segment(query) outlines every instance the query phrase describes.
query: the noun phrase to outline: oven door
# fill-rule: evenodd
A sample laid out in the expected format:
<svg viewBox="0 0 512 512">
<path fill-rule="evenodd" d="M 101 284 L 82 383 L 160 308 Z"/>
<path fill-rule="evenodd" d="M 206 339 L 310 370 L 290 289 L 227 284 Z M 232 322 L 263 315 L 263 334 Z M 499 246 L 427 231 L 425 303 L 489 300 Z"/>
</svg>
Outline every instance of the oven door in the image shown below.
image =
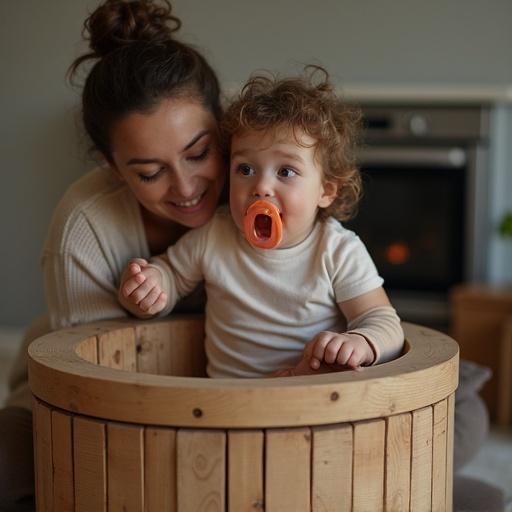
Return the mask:
<svg viewBox="0 0 512 512">
<path fill-rule="evenodd" d="M 380 273 L 384 279 L 386 288 L 403 319 L 414 321 L 430 317 L 447 316 L 446 296 L 450 287 L 463 280 L 465 265 L 465 213 L 467 154 L 462 147 L 412 147 L 382 146 L 367 148 L 360 156 L 360 166 L 363 179 L 363 195 L 357 216 L 345 225 L 356 232 L 366 245 Z"/>
</svg>

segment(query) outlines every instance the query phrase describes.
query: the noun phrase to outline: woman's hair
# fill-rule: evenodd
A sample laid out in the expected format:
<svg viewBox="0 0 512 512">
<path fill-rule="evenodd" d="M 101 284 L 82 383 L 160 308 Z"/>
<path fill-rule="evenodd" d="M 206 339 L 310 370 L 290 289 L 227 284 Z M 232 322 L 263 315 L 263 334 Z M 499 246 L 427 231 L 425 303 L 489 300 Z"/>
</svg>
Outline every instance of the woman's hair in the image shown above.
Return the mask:
<svg viewBox="0 0 512 512">
<path fill-rule="evenodd" d="M 335 181 L 338 185 L 338 196 L 328 208 L 321 209 L 319 214 L 323 219 L 331 215 L 339 220 L 346 220 L 354 215 L 361 193 L 361 177 L 356 165 L 356 147 L 360 132 L 361 114 L 358 109 L 348 107 L 337 95 L 326 71 L 318 66 L 306 66 L 303 77 L 280 79 L 271 75 L 253 75 L 237 97 L 226 110 L 222 123 L 222 131 L 227 146 L 233 135 L 255 130 L 260 131 L 276 130 L 282 128 L 290 130 L 298 143 L 302 145 L 299 136 L 304 133 L 316 140 L 315 151 L 323 170 L 325 181 Z"/>
<path fill-rule="evenodd" d="M 100 151 L 107 160 L 112 161 L 110 134 L 112 124 L 131 113 L 149 113 L 159 105 L 162 100 L 175 97 L 186 97 L 198 101 L 219 120 L 221 113 L 219 84 L 215 73 L 200 53 L 192 47 L 174 39 L 173 33 L 181 27 L 181 21 L 172 14 L 172 8 L 168 0 L 106 0 L 84 21 L 83 36 L 89 43 L 90 51 L 76 59 L 67 71 L 72 84 L 79 68 L 84 62 L 94 61 L 85 81 L 82 96 L 82 112 L 84 126 L 96 149 Z"/>
</svg>

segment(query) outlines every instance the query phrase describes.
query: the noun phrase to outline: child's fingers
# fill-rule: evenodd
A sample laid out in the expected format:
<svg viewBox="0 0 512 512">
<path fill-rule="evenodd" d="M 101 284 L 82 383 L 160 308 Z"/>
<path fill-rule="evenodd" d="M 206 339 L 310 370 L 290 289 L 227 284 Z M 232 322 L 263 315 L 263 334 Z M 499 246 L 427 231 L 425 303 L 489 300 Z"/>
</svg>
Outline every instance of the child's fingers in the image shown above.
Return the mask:
<svg viewBox="0 0 512 512">
<path fill-rule="evenodd" d="M 313 348 L 310 357 L 310 366 L 314 369 L 318 369 L 325 356 L 325 350 L 327 346 L 332 338 L 332 333 L 326 332 L 320 332 L 313 340 Z"/>
<path fill-rule="evenodd" d="M 147 296 L 155 286 L 156 284 L 147 279 L 145 279 L 144 282 L 139 285 L 127 298 L 133 303 L 139 305 Z"/>
<path fill-rule="evenodd" d="M 326 346 L 324 353 L 324 361 L 328 364 L 332 364 L 336 362 L 338 354 L 343 344 L 343 339 L 340 335 L 331 339 Z"/>
<path fill-rule="evenodd" d="M 336 363 L 342 365 L 347 365 L 353 353 L 354 349 L 354 347 L 349 343 L 344 343 L 339 351 L 336 359 Z"/>
<path fill-rule="evenodd" d="M 146 279 L 146 277 L 142 273 L 138 273 L 127 279 L 122 286 L 122 292 L 125 297 L 129 297 Z"/>
<path fill-rule="evenodd" d="M 131 262 L 128 266 L 128 274 L 133 276 L 138 274 L 141 272 L 142 268 L 138 263 Z"/>
<path fill-rule="evenodd" d="M 144 312 L 148 312 L 151 306 L 153 306 L 157 301 L 161 293 L 160 288 L 155 286 L 149 292 L 138 304 L 140 309 Z"/>
<path fill-rule="evenodd" d="M 159 296 L 153 305 L 148 309 L 147 313 L 153 315 L 158 313 L 164 309 L 167 303 L 167 296 L 164 292 L 160 292 Z"/>
</svg>

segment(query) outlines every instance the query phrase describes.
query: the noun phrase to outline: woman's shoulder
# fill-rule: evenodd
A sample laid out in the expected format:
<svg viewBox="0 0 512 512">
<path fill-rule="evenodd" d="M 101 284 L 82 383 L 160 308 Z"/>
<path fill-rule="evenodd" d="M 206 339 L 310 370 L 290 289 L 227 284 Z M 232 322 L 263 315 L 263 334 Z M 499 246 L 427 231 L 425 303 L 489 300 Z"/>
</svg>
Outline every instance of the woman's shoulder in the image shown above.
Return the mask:
<svg viewBox="0 0 512 512">
<path fill-rule="evenodd" d="M 67 190 L 55 208 L 50 225 L 45 248 L 61 251 L 66 250 L 66 245 L 69 239 L 78 236 L 78 231 L 83 231 L 84 226 L 93 231 L 106 232 L 114 230 L 118 231 L 140 223 L 140 214 L 137 202 L 124 182 L 117 178 L 113 172 L 107 167 L 98 167 L 74 182 Z"/>
</svg>

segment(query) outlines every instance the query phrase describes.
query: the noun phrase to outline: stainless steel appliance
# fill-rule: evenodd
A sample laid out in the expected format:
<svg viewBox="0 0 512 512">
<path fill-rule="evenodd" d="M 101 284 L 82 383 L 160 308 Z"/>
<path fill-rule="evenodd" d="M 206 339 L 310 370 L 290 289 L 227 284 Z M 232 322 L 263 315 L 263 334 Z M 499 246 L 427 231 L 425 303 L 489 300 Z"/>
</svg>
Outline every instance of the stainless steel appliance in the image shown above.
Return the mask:
<svg viewBox="0 0 512 512">
<path fill-rule="evenodd" d="M 487 235 L 488 147 L 489 113 L 487 108 L 480 106 L 448 106 L 404 105 L 382 106 L 363 106 L 365 127 L 363 148 L 359 156 L 364 184 L 364 194 L 357 217 L 346 226 L 356 231 L 366 244 L 385 282 L 385 286 L 402 319 L 438 326 L 448 322 L 448 291 L 455 284 L 461 282 L 485 280 L 486 258 L 488 243 Z"/>
</svg>

